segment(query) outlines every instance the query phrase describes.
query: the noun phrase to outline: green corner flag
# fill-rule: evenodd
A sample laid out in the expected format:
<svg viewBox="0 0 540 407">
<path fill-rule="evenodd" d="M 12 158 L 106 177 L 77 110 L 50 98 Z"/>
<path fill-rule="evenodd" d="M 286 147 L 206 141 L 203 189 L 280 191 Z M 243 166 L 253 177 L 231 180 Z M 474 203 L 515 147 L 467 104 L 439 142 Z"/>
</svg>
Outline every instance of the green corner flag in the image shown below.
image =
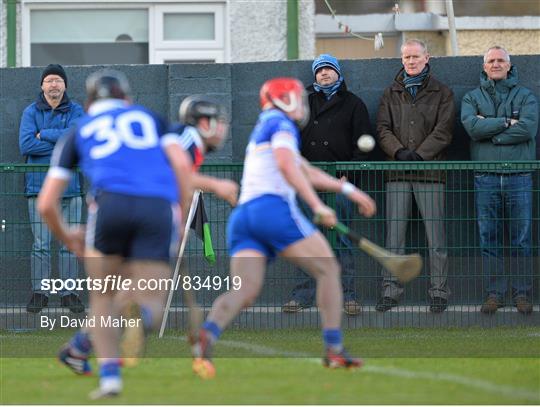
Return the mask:
<svg viewBox="0 0 540 407">
<path fill-rule="evenodd" d="M 197 206 L 194 217 L 190 226 L 191 229 L 193 229 L 197 236 L 203 241 L 204 255 L 206 259 L 210 264 L 214 264 L 216 260 L 215 252 L 214 251 L 212 242 L 211 233 L 205 208 L 204 206 L 203 195 L 204 194 L 200 193 L 198 199 Z"/>
</svg>

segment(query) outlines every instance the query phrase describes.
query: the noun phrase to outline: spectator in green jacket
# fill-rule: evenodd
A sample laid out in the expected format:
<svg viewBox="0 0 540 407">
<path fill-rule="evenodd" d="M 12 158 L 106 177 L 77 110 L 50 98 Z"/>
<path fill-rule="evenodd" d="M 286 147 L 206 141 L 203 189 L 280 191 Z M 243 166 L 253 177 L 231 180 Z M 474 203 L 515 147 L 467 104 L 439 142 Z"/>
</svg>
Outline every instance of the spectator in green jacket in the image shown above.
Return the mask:
<svg viewBox="0 0 540 407">
<path fill-rule="evenodd" d="M 495 164 L 486 164 L 485 170 L 476 172 L 474 181 L 476 209 L 482 259 L 482 267 L 485 278 L 486 299 L 481 308 L 481 312 L 491 314 L 504 305 L 509 274 L 511 278 L 513 302 L 519 312 L 525 314 L 532 313 L 531 295 L 533 267 L 531 246 L 532 240 L 532 173 L 527 168 L 506 170 Z M 500 46 L 493 46 L 484 55 L 483 71 L 480 77 L 480 86 L 465 95 L 462 102 L 461 120 L 471 139 L 471 158 L 475 161 L 496 161 L 535 160 L 535 142 L 538 126 L 538 106 L 536 98 L 530 90 L 519 85 L 516 67 L 512 66 L 508 52 Z M 504 219 L 508 220 L 506 227 L 509 233 L 510 253 L 509 271 L 504 270 Z"/>
</svg>

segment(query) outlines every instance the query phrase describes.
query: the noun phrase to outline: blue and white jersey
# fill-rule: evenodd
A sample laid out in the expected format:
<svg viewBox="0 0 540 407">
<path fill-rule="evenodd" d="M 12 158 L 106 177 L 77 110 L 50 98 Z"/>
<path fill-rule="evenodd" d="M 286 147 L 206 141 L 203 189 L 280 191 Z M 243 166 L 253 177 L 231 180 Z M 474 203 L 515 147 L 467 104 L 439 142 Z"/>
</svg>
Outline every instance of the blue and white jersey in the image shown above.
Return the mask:
<svg viewBox="0 0 540 407">
<path fill-rule="evenodd" d="M 287 201 L 291 203 L 295 201 L 295 191 L 282 175 L 273 154 L 273 148 L 287 148 L 294 152 L 297 164 L 300 165 L 300 135 L 297 127 L 281 110 L 271 109 L 262 112 L 254 129 L 251 134 L 246 151 L 239 204 L 247 202 L 266 194 L 281 196 Z"/>
<path fill-rule="evenodd" d="M 93 194 L 103 191 L 142 197 L 155 197 L 167 199 L 171 202 L 179 202 L 178 190 L 175 176 L 163 148 L 170 143 L 180 144 L 177 135 L 168 133 L 168 125 L 151 112 L 140 106 L 131 106 L 120 100 L 107 99 L 95 102 L 90 108 L 87 115 L 80 119 L 76 130 L 57 144 L 51 162 L 50 176 L 67 179 L 71 176 L 71 169 L 79 164 L 85 176 L 90 182 Z"/>
</svg>

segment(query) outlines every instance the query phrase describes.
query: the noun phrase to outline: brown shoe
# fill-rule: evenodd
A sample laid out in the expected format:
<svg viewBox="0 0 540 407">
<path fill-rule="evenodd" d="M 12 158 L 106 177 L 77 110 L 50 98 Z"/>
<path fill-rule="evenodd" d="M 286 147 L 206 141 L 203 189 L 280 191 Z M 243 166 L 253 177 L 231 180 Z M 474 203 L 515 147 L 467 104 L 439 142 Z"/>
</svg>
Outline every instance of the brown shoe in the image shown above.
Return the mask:
<svg viewBox="0 0 540 407">
<path fill-rule="evenodd" d="M 283 305 L 282 308 L 282 312 L 289 313 L 295 313 L 300 311 L 304 308 L 308 308 L 307 307 L 306 305 L 299 304 L 301 303 L 295 300 L 290 300 L 290 301 Z"/>
<path fill-rule="evenodd" d="M 344 302 L 344 310 L 346 314 L 350 316 L 354 316 L 360 314 L 361 310 L 361 307 L 359 303 L 355 300 L 349 300 Z"/>
<path fill-rule="evenodd" d="M 491 296 L 490 295 L 482 305 L 481 308 L 480 312 L 487 314 L 492 314 L 496 312 L 499 307 L 500 304 L 496 297 Z"/>
<path fill-rule="evenodd" d="M 533 309 L 532 304 L 528 301 L 526 297 L 522 296 L 519 296 L 515 298 L 514 302 L 517 309 L 520 313 L 527 315 L 531 313 Z"/>
</svg>

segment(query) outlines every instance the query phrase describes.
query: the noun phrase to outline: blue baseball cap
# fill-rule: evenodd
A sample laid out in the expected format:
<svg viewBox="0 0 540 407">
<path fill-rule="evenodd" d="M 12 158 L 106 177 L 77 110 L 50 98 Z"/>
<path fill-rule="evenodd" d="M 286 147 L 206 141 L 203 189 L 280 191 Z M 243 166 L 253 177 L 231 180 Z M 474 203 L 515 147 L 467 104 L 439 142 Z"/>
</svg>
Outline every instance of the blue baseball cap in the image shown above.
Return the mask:
<svg viewBox="0 0 540 407">
<path fill-rule="evenodd" d="M 339 77 L 341 77 L 341 71 L 340 67 L 339 62 L 335 57 L 329 54 L 320 54 L 313 62 L 312 66 L 312 70 L 314 77 L 318 70 L 324 67 L 329 67 L 338 73 Z"/>
</svg>

